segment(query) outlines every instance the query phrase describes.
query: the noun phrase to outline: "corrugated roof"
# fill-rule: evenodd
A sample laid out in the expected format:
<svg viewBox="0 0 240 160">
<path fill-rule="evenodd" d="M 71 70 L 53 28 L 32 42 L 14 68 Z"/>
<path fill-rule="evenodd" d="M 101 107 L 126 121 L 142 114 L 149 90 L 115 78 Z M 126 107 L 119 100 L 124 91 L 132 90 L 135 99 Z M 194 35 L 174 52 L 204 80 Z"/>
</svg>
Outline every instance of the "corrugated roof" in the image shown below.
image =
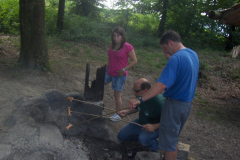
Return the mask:
<svg viewBox="0 0 240 160">
<path fill-rule="evenodd" d="M 225 24 L 231 25 L 235 26 L 240 27 L 240 3 L 239 3 L 235 5 L 230 8 L 227 9 L 219 12 L 215 11 L 210 11 L 209 14 L 209 18 L 217 20 L 219 20 Z"/>
</svg>

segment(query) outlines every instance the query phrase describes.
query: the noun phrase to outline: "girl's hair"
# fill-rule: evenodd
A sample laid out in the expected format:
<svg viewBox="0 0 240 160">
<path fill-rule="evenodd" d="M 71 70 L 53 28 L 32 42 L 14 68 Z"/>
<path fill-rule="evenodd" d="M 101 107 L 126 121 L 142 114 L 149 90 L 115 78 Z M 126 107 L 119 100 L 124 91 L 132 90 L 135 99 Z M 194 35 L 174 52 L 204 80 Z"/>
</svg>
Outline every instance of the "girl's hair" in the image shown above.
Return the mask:
<svg viewBox="0 0 240 160">
<path fill-rule="evenodd" d="M 121 44 L 119 48 L 116 50 L 120 50 L 123 46 L 127 40 L 125 31 L 122 27 L 118 26 L 119 27 L 115 27 L 112 32 L 111 41 L 112 39 L 112 49 L 114 49 L 116 44 L 113 39 L 114 32 L 121 36 L 122 36 Z"/>
</svg>

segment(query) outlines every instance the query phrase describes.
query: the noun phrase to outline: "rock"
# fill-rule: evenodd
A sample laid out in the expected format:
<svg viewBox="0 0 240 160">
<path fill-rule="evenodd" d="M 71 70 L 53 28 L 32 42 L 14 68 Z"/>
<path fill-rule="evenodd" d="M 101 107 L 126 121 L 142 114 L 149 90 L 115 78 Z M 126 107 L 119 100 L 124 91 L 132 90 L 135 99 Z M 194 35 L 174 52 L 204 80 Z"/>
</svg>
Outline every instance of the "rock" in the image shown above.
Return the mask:
<svg viewBox="0 0 240 160">
<path fill-rule="evenodd" d="M 190 147 L 190 145 L 179 142 L 178 145 L 178 150 L 179 148 L 177 158 L 179 160 L 187 160 L 188 159 L 188 155 Z"/>
<path fill-rule="evenodd" d="M 135 155 L 135 160 L 159 160 L 160 158 L 160 153 L 154 152 L 140 151 L 142 152 L 137 152 L 136 157 Z"/>
<path fill-rule="evenodd" d="M 72 142 L 68 140 L 63 140 L 63 139 L 59 130 L 56 126 L 49 124 L 37 124 L 33 122 L 30 124 L 18 124 L 11 128 L 7 133 L 4 139 L 3 143 L 12 145 L 7 146 L 0 145 L 1 146 L 5 148 L 5 150 L 1 150 L 0 155 L 2 156 L 2 160 L 16 159 L 21 160 L 29 160 L 36 159 L 43 160 L 47 159 L 68 160 L 88 160 L 88 156 L 80 149 L 76 149 L 76 145 Z"/>
<path fill-rule="evenodd" d="M 122 155 L 119 153 L 115 151 L 108 154 L 111 155 L 107 157 L 106 156 L 107 160 L 122 160 Z"/>
<path fill-rule="evenodd" d="M 0 159 L 1 159 L 6 156 L 10 154 L 11 152 L 11 145 L 8 145 L 0 144 Z"/>
<path fill-rule="evenodd" d="M 52 125 L 44 125 L 44 124 L 40 126 L 40 134 L 39 139 L 40 143 L 46 143 L 50 144 L 51 143 L 55 145 L 60 146 L 60 147 L 63 146 L 63 138 L 59 130 L 56 126 Z"/>
<path fill-rule="evenodd" d="M 34 97 L 24 97 L 15 102 L 16 108 L 8 118 L 4 121 L 4 125 L 8 128 L 1 136 L 3 137 L 0 141 L 0 159 L 3 160 L 15 159 L 22 160 L 29 160 L 36 159 L 43 160 L 47 159 L 68 160 L 85 160 L 89 159 L 87 155 L 89 151 L 79 140 L 70 138 L 64 139 L 64 135 L 70 137 L 81 134 L 85 134 L 94 137 L 109 140 L 110 138 L 109 129 L 105 126 L 105 122 L 103 118 L 97 118 L 86 123 L 79 125 L 76 124 L 93 118 L 93 116 L 78 114 L 79 112 L 93 114 L 101 116 L 103 108 L 102 109 L 103 101 L 95 102 L 89 102 L 91 103 L 84 102 L 84 98 L 82 94 L 74 92 L 74 93 L 63 94 L 57 90 L 47 90 L 42 96 Z M 113 152 L 110 158 L 115 160 L 122 159 L 122 155 L 116 152 Z M 75 99 L 81 100 L 81 102 L 77 101 L 71 102 L 66 99 L 69 96 Z M 72 116 L 68 117 L 67 112 L 68 106 L 71 106 Z M 75 125 L 66 132 L 65 127 L 70 123 Z"/>
</svg>

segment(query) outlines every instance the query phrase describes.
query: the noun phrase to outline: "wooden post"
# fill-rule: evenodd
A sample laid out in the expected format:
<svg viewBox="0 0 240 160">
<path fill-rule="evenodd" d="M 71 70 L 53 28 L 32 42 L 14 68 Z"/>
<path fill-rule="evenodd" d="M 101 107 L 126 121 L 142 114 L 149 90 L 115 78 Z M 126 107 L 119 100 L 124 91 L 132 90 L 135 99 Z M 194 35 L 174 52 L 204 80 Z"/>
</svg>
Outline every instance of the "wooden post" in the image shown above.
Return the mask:
<svg viewBox="0 0 240 160">
<path fill-rule="evenodd" d="M 101 101 L 103 100 L 104 90 L 104 82 L 105 76 L 106 66 L 98 68 L 97 71 L 96 76 L 96 80 L 93 81 L 91 85 L 91 87 L 89 87 L 89 81 L 90 65 L 88 62 L 86 65 L 85 86 L 84 93 L 84 97 L 86 100 L 97 101 Z"/>
</svg>

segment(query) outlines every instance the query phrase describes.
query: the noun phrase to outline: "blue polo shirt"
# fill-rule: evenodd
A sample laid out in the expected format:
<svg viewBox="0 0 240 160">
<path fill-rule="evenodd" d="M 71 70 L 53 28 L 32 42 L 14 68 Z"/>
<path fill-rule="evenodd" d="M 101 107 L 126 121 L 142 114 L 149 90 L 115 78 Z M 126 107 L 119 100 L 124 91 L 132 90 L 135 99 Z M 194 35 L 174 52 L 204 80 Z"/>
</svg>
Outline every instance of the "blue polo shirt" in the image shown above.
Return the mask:
<svg viewBox="0 0 240 160">
<path fill-rule="evenodd" d="M 197 54 L 192 50 L 188 48 L 184 49 L 182 49 L 177 52 L 170 57 L 165 68 L 160 76 L 157 81 L 162 83 L 167 86 L 163 95 L 165 97 L 170 97 L 170 98 L 179 100 L 184 102 L 188 102 L 192 100 L 194 97 L 196 89 L 198 77 L 199 67 L 199 60 Z"/>
</svg>

